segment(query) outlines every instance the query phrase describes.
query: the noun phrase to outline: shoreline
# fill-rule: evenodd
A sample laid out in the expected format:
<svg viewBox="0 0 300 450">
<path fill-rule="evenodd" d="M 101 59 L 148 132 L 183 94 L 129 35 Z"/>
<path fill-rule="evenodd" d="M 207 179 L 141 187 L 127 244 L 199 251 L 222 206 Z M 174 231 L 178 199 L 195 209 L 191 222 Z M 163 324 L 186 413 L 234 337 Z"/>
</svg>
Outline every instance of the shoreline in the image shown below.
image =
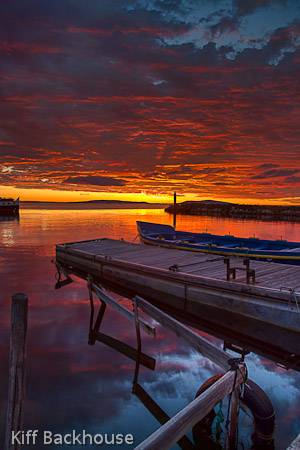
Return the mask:
<svg viewBox="0 0 300 450">
<path fill-rule="evenodd" d="M 157 204 L 143 203 L 123 202 L 117 203 L 119 202 L 101 202 L 97 203 L 91 202 L 92 203 L 86 202 L 26 202 L 20 202 L 20 211 L 26 209 L 41 209 L 64 210 L 92 210 L 115 209 L 131 209 L 129 210 L 138 209 L 164 209 L 169 205 L 165 204 Z"/>
</svg>

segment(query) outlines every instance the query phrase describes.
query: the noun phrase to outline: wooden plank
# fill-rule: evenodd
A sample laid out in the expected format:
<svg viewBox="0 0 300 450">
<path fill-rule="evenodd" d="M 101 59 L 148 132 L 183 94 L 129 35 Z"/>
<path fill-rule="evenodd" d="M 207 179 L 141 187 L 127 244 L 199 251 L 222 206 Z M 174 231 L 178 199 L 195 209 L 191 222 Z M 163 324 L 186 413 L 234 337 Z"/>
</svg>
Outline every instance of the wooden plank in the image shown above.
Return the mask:
<svg viewBox="0 0 300 450">
<path fill-rule="evenodd" d="M 194 332 L 188 327 L 182 324 L 139 296 L 135 296 L 133 300 L 137 303 L 138 307 L 148 314 L 160 323 L 173 331 L 178 336 L 184 339 L 198 351 L 223 369 L 228 371 L 228 361 L 231 357 L 227 353 Z"/>
<path fill-rule="evenodd" d="M 244 381 L 245 369 L 243 365 L 240 365 L 237 374 L 233 371 L 229 371 L 199 396 L 158 429 L 134 449 L 137 450 L 166 450 L 170 448 L 196 424 L 206 416 L 218 402 L 231 393 L 233 389 Z"/>
<path fill-rule="evenodd" d="M 112 247 L 104 249 L 103 248 L 104 252 L 114 252 L 117 254 L 123 254 L 130 253 L 134 252 L 142 254 L 153 254 L 154 256 L 154 252 L 150 251 L 149 253 L 149 249 L 145 246 L 139 245 L 141 246 L 136 245 L 128 246 L 122 245 L 120 246 Z M 102 254 L 102 250 L 100 247 L 99 249 Z"/>
<path fill-rule="evenodd" d="M 212 262 L 207 261 L 203 262 L 199 262 L 199 264 L 184 268 L 179 271 L 181 271 L 185 273 L 192 273 L 197 274 L 195 273 L 204 274 L 208 274 L 212 273 L 217 270 L 222 271 L 225 275 L 226 273 L 226 268 L 223 261 L 210 261 Z"/>
<path fill-rule="evenodd" d="M 290 445 L 287 449 L 288 450 L 300 450 L 300 433 Z"/>
<path fill-rule="evenodd" d="M 72 249 L 78 250 L 89 251 L 95 254 L 100 250 L 100 254 L 102 254 L 102 250 L 112 251 L 115 249 L 119 249 L 121 254 L 123 251 L 136 249 L 137 251 L 142 249 L 150 255 L 154 256 L 159 254 L 168 256 L 181 257 L 183 256 L 190 260 L 193 259 L 207 259 L 208 255 L 204 253 L 203 254 L 193 253 L 191 252 L 173 249 L 167 249 L 160 247 L 153 247 L 141 244 L 141 245 L 137 244 L 129 243 L 121 241 L 113 241 L 105 244 L 97 245 L 93 247 L 91 241 L 86 245 L 78 246 L 74 245 Z"/>
<path fill-rule="evenodd" d="M 208 275 L 210 276 L 214 276 L 215 274 L 221 276 L 226 277 L 226 267 L 224 263 L 217 262 L 213 264 L 209 267 L 198 268 L 198 270 L 192 270 L 185 273 L 198 274 L 204 276 Z"/>
<path fill-rule="evenodd" d="M 237 448 L 238 421 L 239 411 L 239 404 L 240 386 L 237 387 L 237 388 L 232 391 L 230 400 L 229 423 L 229 428 L 227 436 L 226 449 L 231 450 L 236 450 Z"/>
<path fill-rule="evenodd" d="M 207 270 L 203 271 L 198 271 L 194 273 L 190 274 L 192 275 L 196 275 L 195 276 L 211 278 L 218 280 L 226 281 L 227 279 L 226 268 L 224 267 L 216 267 L 211 271 Z"/>
<path fill-rule="evenodd" d="M 98 242 L 107 240 L 110 238 L 96 238 L 92 239 L 84 240 L 80 241 L 70 242 L 59 244 L 56 245 L 67 247 L 70 246 L 74 247 L 76 245 L 86 244 L 90 242 Z"/>
<path fill-rule="evenodd" d="M 92 243 L 92 242 L 87 245 L 73 246 L 68 248 L 72 248 L 73 250 L 84 251 L 90 252 L 92 254 L 103 253 L 117 250 L 121 251 L 126 250 L 133 248 L 143 247 L 141 246 L 136 246 L 138 245 L 124 243 L 121 241 L 104 241 L 99 244 L 100 243 Z"/>
<path fill-rule="evenodd" d="M 278 278 L 269 279 L 260 283 L 260 286 L 264 287 L 268 287 L 274 289 L 282 290 L 284 292 L 289 292 L 289 289 L 293 289 L 295 287 L 299 286 L 299 279 L 297 283 L 297 281 L 294 277 L 287 279 L 283 279 L 276 277 Z"/>
<path fill-rule="evenodd" d="M 12 296 L 11 313 L 11 327 L 10 348 L 9 371 L 9 385 L 8 402 L 5 435 L 5 441 L 4 450 L 16 450 L 21 448 L 20 444 L 11 442 L 12 431 L 22 430 L 23 422 L 23 405 L 25 386 L 25 367 L 26 345 L 28 310 L 28 299 L 25 294 L 19 293 Z"/>
<path fill-rule="evenodd" d="M 209 256 L 208 257 L 208 254 L 206 258 L 196 258 L 193 260 L 187 261 L 189 262 L 185 265 L 181 265 L 180 268 L 183 272 L 185 269 L 189 269 L 193 267 L 193 266 L 197 267 L 198 266 L 204 268 L 208 268 L 215 264 L 219 264 L 223 262 L 225 258 L 221 257 L 222 258 L 218 257 L 214 258 L 213 255 Z"/>
<path fill-rule="evenodd" d="M 168 271 L 169 267 L 176 265 L 179 266 L 179 271 L 184 272 L 184 269 L 180 269 L 180 265 L 183 264 L 185 265 L 186 263 L 191 261 L 191 259 L 186 257 L 186 256 L 179 257 L 177 256 L 160 255 L 156 256 L 152 256 L 150 260 L 150 258 L 146 258 L 144 257 L 142 262 L 146 265 L 154 265 L 157 267 L 166 268 Z"/>
<path fill-rule="evenodd" d="M 85 249 L 74 249 L 80 251 L 86 251 L 93 256 L 100 256 L 100 255 L 116 257 L 122 256 L 122 259 L 127 259 L 127 258 L 135 255 L 141 258 L 145 257 L 154 258 L 157 260 L 158 256 L 173 258 L 177 256 L 171 253 L 173 252 L 166 253 L 165 249 L 160 249 L 156 250 L 153 248 L 149 249 L 145 246 L 139 245 L 124 246 L 120 241 L 120 245 L 116 246 L 112 246 L 103 248 Z"/>
<path fill-rule="evenodd" d="M 176 262 L 181 259 L 175 256 L 163 254 L 151 255 L 141 255 L 141 256 L 137 254 L 132 259 L 131 257 L 132 262 L 141 263 L 144 265 L 157 265 L 167 267 L 171 264 L 176 263 Z M 182 261 L 182 256 L 181 258 Z"/>
<path fill-rule="evenodd" d="M 292 271 L 294 274 L 293 268 L 289 267 L 288 267 L 284 269 L 281 267 L 276 267 L 276 265 L 271 267 L 267 270 L 256 271 L 256 276 L 257 280 L 261 280 L 265 279 L 269 277 L 273 277 L 275 278 L 279 276 L 281 277 L 283 275 L 288 273 Z"/>
<path fill-rule="evenodd" d="M 124 316 L 129 319 L 133 321 L 135 321 L 135 317 L 134 313 L 126 308 L 117 301 L 110 296 L 108 294 L 104 289 L 99 288 L 95 283 L 91 283 L 91 287 L 92 289 L 100 299 L 111 306 Z M 156 332 L 155 331 L 155 327 L 152 326 L 146 322 L 142 319 L 138 319 L 140 324 L 147 333 L 153 336 L 155 336 Z"/>
<path fill-rule="evenodd" d="M 273 283 L 275 287 L 276 284 L 278 287 L 285 287 L 287 288 L 292 287 L 296 287 L 300 285 L 300 280 L 299 275 L 297 278 L 297 274 L 293 273 L 287 274 L 289 275 L 285 274 L 284 276 L 274 276 L 274 278 L 264 279 L 262 280 L 262 284 Z"/>
</svg>

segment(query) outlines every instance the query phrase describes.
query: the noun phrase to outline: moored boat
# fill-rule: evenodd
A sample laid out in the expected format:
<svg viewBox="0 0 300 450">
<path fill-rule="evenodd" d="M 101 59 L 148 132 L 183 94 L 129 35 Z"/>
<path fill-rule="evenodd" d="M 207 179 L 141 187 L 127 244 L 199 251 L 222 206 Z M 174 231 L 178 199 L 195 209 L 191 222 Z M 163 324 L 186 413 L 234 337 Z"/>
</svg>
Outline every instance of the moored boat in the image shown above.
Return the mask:
<svg viewBox="0 0 300 450">
<path fill-rule="evenodd" d="M 11 198 L 4 198 L 0 197 L 0 216 L 8 216 L 13 215 L 11 216 L 18 215 L 19 213 L 19 198 L 15 200 Z"/>
<path fill-rule="evenodd" d="M 195 233 L 175 230 L 172 226 L 146 222 L 137 221 L 137 227 L 140 238 L 144 243 L 163 247 L 215 254 L 226 256 L 237 256 L 260 260 L 278 262 L 290 264 L 300 264 L 300 242 L 291 242 L 284 240 L 265 240 L 252 237 L 250 238 L 242 238 L 229 235 L 216 235 L 208 233 Z"/>
</svg>

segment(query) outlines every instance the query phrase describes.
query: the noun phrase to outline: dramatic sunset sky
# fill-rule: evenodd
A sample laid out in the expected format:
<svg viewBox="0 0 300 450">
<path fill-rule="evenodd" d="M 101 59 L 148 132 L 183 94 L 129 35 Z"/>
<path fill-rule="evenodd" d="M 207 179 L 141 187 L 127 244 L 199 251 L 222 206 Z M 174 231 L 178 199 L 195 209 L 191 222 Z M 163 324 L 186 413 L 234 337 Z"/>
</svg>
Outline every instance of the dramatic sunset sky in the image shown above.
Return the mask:
<svg viewBox="0 0 300 450">
<path fill-rule="evenodd" d="M 0 119 L 0 196 L 14 195 L 26 200 L 79 200 L 106 199 L 169 201 L 172 191 L 177 190 L 181 200 L 206 198 L 247 202 L 300 204 L 300 0 L 16 0 L 2 1 L 0 21 L 1 92 Z"/>
</svg>

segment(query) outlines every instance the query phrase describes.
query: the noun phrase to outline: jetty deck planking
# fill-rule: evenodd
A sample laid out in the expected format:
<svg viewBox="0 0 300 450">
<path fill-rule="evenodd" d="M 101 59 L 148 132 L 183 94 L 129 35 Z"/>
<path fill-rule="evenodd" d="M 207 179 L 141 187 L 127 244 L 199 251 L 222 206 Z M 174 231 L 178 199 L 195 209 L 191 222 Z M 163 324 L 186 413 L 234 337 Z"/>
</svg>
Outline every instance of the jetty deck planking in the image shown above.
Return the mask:
<svg viewBox="0 0 300 450">
<path fill-rule="evenodd" d="M 109 257 L 127 262 L 169 270 L 171 266 L 178 265 L 177 271 L 181 273 L 191 274 L 195 276 L 213 278 L 219 280 L 226 280 L 226 267 L 222 258 L 217 255 L 208 255 L 205 253 L 199 253 L 195 254 L 188 251 L 172 249 L 166 249 L 162 247 L 153 247 L 142 244 L 138 244 L 104 238 L 92 241 L 85 241 L 76 243 L 64 244 L 63 246 L 67 252 L 69 249 L 79 254 L 94 257 L 100 256 Z M 300 266 L 290 266 L 283 264 L 269 262 L 251 261 L 250 267 L 254 269 L 256 273 L 256 285 L 262 287 L 273 288 L 277 290 L 284 287 L 292 289 L 300 286 Z M 236 279 L 230 282 L 245 284 L 246 275 L 245 271 L 237 270 Z M 242 263 L 243 258 L 230 258 L 232 268 L 233 267 L 245 268 Z"/>
</svg>

